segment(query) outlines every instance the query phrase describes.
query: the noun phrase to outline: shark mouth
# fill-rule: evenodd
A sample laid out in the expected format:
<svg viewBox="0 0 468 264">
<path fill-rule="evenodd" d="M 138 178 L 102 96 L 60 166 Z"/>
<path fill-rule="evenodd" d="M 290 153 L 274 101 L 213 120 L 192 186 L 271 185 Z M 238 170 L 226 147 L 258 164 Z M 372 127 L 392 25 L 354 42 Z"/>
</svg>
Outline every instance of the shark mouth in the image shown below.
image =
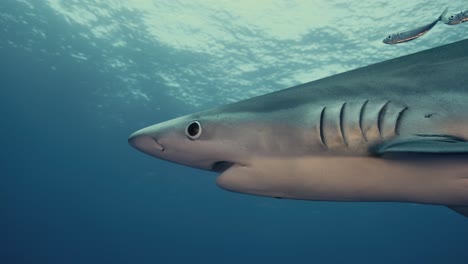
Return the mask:
<svg viewBox="0 0 468 264">
<path fill-rule="evenodd" d="M 218 161 L 213 164 L 211 169 L 212 171 L 221 173 L 225 171 L 234 165 L 235 163 L 227 161 Z"/>
</svg>

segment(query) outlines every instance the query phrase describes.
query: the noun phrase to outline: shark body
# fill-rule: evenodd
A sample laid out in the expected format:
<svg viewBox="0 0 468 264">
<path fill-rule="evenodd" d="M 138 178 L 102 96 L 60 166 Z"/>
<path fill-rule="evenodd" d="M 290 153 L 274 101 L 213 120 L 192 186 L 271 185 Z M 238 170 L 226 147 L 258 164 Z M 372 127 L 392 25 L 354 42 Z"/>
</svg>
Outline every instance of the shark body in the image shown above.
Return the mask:
<svg viewBox="0 0 468 264">
<path fill-rule="evenodd" d="M 468 217 L 468 39 L 458 42 L 364 67 L 276 92 L 174 119 L 139 130 L 129 137 L 129 143 L 136 148 L 154 157 L 196 168 L 219 172 L 217 184 L 226 190 L 255 195 L 294 199 L 341 201 L 390 201 L 445 205 Z"/>
</svg>

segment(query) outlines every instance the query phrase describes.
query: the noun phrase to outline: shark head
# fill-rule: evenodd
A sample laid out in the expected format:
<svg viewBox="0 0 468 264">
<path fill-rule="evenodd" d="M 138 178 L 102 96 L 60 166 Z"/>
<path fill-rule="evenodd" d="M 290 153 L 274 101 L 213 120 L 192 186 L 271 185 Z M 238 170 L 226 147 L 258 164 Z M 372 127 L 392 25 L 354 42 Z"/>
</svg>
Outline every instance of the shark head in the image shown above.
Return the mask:
<svg viewBox="0 0 468 264">
<path fill-rule="evenodd" d="M 220 125 L 213 120 L 213 117 L 196 115 L 188 115 L 167 121 L 141 129 L 130 135 L 128 140 L 131 145 L 137 149 L 147 154 L 157 158 L 192 167 L 212 171 L 222 171 L 234 163 L 240 161 L 236 156 L 233 149 L 229 154 L 228 150 L 237 147 L 231 145 L 231 148 L 224 148 L 230 143 L 226 135 L 233 128 L 232 125 Z"/>
<path fill-rule="evenodd" d="M 212 110 L 180 117 L 141 129 L 130 135 L 128 140 L 130 145 L 143 152 L 157 158 L 200 169 L 218 172 L 222 172 L 233 165 L 246 165 L 250 157 L 261 155 L 270 151 L 273 146 L 265 143 L 273 138 L 281 136 L 281 131 L 273 132 L 266 123 L 259 120 L 247 113 L 235 113 Z"/>
</svg>

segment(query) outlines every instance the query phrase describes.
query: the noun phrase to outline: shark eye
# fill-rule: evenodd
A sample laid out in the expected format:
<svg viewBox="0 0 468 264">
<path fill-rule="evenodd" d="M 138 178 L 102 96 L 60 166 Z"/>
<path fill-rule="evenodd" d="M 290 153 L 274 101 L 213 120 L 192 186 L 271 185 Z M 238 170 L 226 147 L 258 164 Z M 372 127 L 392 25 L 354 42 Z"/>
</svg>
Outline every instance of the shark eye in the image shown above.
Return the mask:
<svg viewBox="0 0 468 264">
<path fill-rule="evenodd" d="M 202 128 L 200 123 L 197 121 L 193 121 L 187 126 L 186 130 L 186 134 L 188 138 L 194 140 L 199 138 L 202 132 Z"/>
</svg>

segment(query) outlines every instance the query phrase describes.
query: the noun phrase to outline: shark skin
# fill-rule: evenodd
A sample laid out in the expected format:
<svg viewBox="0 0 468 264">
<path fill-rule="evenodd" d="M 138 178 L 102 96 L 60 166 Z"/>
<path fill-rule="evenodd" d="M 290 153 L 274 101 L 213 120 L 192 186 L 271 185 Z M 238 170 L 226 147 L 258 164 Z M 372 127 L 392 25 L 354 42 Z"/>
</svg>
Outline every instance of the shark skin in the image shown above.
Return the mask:
<svg viewBox="0 0 468 264">
<path fill-rule="evenodd" d="M 200 169 L 218 172 L 217 185 L 227 190 L 247 194 L 291 199 L 341 201 L 387 201 L 445 205 L 468 217 L 468 39 L 458 42 L 360 68 L 272 93 L 205 111 L 184 116 L 144 128 L 132 134 L 128 140 L 131 145 L 141 151 L 157 158 Z"/>
</svg>

